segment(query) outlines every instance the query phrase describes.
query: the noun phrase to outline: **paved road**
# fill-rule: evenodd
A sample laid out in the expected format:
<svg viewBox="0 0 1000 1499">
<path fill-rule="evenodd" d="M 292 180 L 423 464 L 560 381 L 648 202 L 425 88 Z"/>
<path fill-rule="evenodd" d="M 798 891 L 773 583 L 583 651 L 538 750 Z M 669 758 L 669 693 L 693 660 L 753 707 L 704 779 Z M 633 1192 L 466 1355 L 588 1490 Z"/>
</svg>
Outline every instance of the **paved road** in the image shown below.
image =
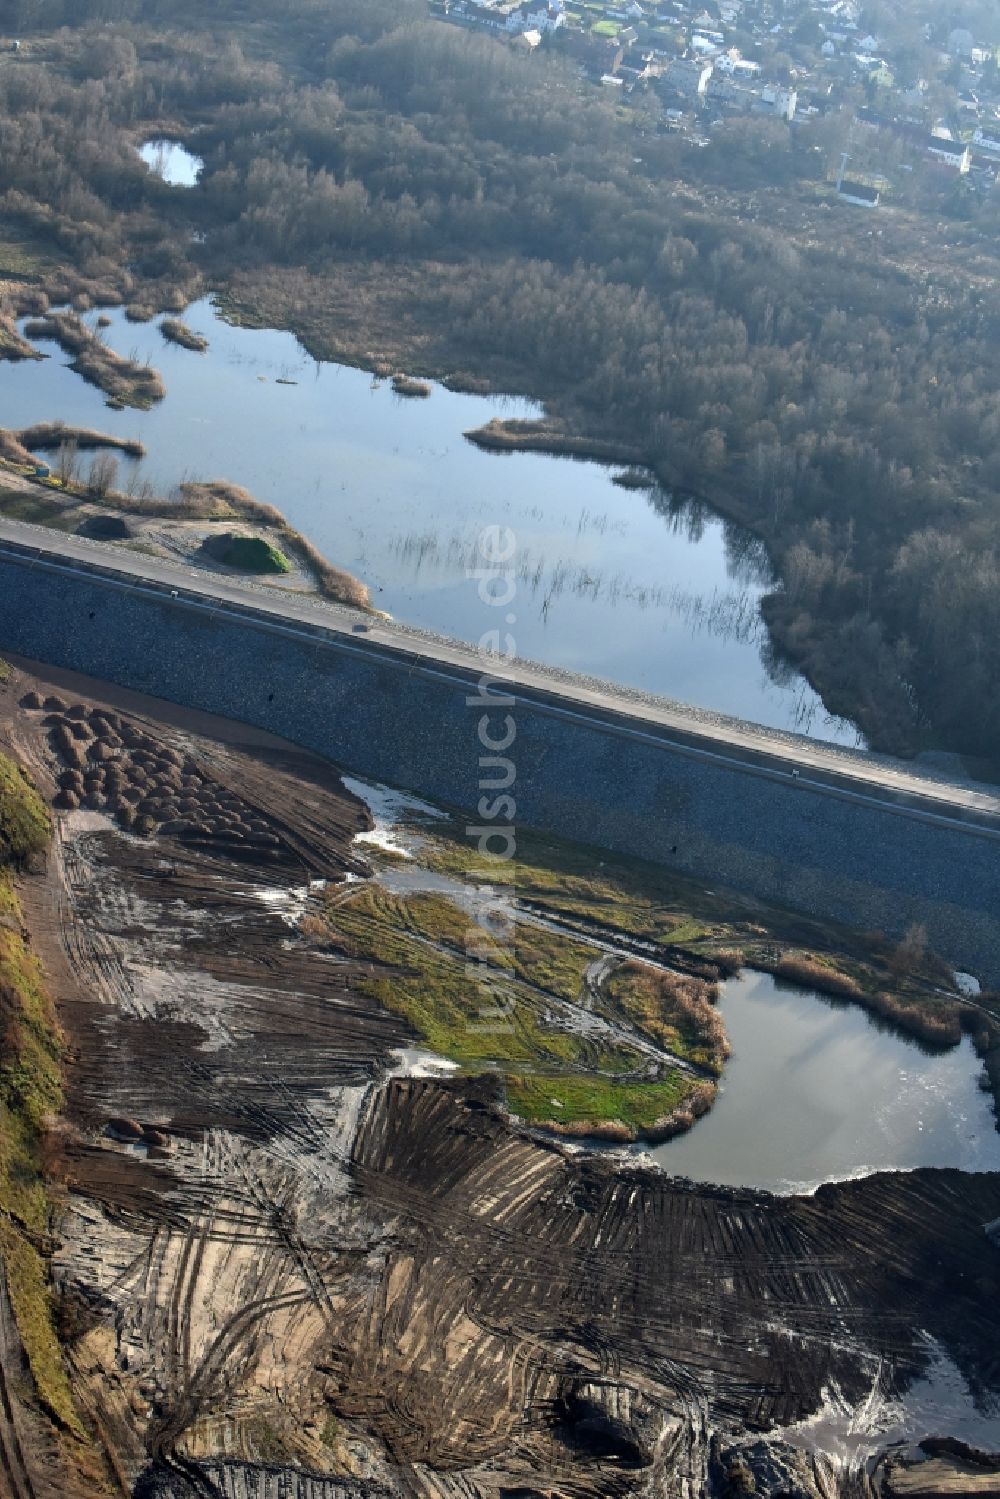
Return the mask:
<svg viewBox="0 0 1000 1499">
<path fill-rule="evenodd" d="M 51 563 L 74 570 L 98 568 L 113 576 L 118 586 L 149 588 L 176 598 L 178 607 L 199 607 L 221 612 L 249 610 L 265 619 L 270 628 L 327 632 L 351 648 L 402 657 L 410 667 L 435 674 L 489 671 L 494 678 L 549 702 L 556 711 L 608 722 L 618 731 L 651 734 L 670 741 L 687 753 L 735 763 L 761 774 L 795 778 L 804 788 L 817 788 L 858 799 L 888 801 L 916 813 L 1000 827 L 1000 795 L 991 788 L 969 783 L 957 783 L 901 762 L 771 730 L 614 686 L 516 661 L 498 670 L 488 666 L 471 646 L 426 635 L 388 620 L 259 585 L 250 585 L 209 572 L 0 517 L 0 556 Z"/>
</svg>

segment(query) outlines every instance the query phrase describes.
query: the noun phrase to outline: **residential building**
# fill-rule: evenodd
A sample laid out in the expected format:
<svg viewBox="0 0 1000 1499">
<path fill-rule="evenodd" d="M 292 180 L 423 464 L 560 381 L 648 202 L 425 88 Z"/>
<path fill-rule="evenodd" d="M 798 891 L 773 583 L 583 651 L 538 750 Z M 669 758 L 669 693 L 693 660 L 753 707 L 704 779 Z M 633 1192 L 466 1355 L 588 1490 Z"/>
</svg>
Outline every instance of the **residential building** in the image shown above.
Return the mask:
<svg viewBox="0 0 1000 1499">
<path fill-rule="evenodd" d="M 934 160 L 957 171 L 961 174 L 967 174 L 971 165 L 971 148 L 962 142 L 944 139 L 935 135 L 928 138 L 925 145 L 926 153 Z"/>
</svg>

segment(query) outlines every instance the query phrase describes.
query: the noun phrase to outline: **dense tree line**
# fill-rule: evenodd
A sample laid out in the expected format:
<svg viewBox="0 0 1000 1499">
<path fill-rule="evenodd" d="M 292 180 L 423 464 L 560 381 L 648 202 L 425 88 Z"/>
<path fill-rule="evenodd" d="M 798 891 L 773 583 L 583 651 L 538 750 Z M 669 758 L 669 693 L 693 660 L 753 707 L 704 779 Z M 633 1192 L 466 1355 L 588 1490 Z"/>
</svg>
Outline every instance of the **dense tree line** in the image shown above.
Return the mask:
<svg viewBox="0 0 1000 1499">
<path fill-rule="evenodd" d="M 734 184 L 782 182 L 790 204 L 817 174 L 816 154 L 780 124 L 743 127 L 740 154 L 724 137 L 700 155 L 590 88 L 560 56 L 525 59 L 491 40 L 426 20 L 411 0 L 292 0 L 277 23 L 270 0 L 220 3 L 209 18 L 178 0 L 92 0 L 90 20 L 47 39 L 47 62 L 0 69 L 0 192 L 7 217 L 50 239 L 92 279 L 129 276 L 192 285 L 201 274 L 221 281 L 236 267 L 307 267 L 314 288 L 332 263 L 450 267 L 426 280 L 411 314 L 447 329 L 457 366 L 472 369 L 501 362 L 580 426 L 640 446 L 668 480 L 702 491 L 763 535 L 785 585 L 767 611 L 775 638 L 809 669 L 833 708 L 853 714 L 878 744 L 904 750 L 929 741 L 990 754 L 1000 702 L 1000 301 L 985 277 L 941 276 L 838 229 L 807 236 L 732 209 Z M 198 191 L 178 196 L 148 177 L 130 146 L 146 121 L 193 127 L 206 168 Z M 70 18 L 61 0 L 15 0 L 0 11 L 49 26 Z M 957 225 L 956 235 L 992 232 L 998 209 L 987 201 Z M 205 44 L 229 17 L 232 39 L 220 52 Z"/>
</svg>

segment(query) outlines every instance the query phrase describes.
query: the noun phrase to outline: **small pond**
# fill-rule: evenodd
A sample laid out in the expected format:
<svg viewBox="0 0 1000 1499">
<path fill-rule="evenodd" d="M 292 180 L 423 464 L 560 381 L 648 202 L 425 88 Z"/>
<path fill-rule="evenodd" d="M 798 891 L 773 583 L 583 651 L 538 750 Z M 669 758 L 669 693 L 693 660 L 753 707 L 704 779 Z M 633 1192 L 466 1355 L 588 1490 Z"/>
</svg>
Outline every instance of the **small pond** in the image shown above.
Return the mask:
<svg viewBox="0 0 1000 1499">
<path fill-rule="evenodd" d="M 733 1049 L 714 1109 L 686 1135 L 652 1149 L 653 1158 L 668 1172 L 718 1184 L 760 1187 L 783 1193 L 812 1190 L 823 1181 L 853 1178 L 881 1170 L 950 1167 L 971 1171 L 1000 1171 L 1000 1134 L 996 1130 L 991 1097 L 977 1085 L 982 1069 L 968 1038 L 948 1052 L 929 1050 L 855 1006 L 779 984 L 768 975 L 748 973 L 726 984 L 720 1005 Z"/>
<path fill-rule="evenodd" d="M 473 642 L 498 625 L 497 610 L 482 603 L 469 570 L 481 564 L 476 538 L 490 525 L 512 530 L 517 590 L 510 627 L 520 657 L 583 672 L 757 722 L 856 744 L 854 727 L 831 716 L 798 673 L 770 659 L 758 601 L 771 580 L 759 543 L 701 505 L 658 489 L 626 490 L 615 485 L 608 467 L 538 454 L 495 455 L 479 450 L 462 435 L 496 415 L 532 417 L 538 409 L 523 400 L 457 394 L 435 385 L 428 399 L 404 399 L 360 369 L 313 361 L 290 333 L 233 328 L 204 300 L 184 313 L 189 326 L 209 339 L 209 352 L 200 355 L 166 343 L 156 324 L 131 324 L 116 310 L 105 335 L 113 349 L 151 362 L 164 376 L 168 397 L 150 412 L 111 412 L 100 392 L 73 375 L 62 352 L 48 343 L 44 363 L 0 365 L 0 423 L 12 428 L 51 418 L 142 439 L 149 452 L 142 471 L 163 494 L 185 478 L 229 478 L 280 508 L 330 559 L 366 580 L 374 602 L 404 622 Z"/>
<path fill-rule="evenodd" d="M 784 1194 L 813 1190 L 824 1181 L 849 1179 L 884 1170 L 948 1167 L 971 1171 L 1000 1171 L 1000 1144 L 991 1095 L 978 1086 L 984 1070 L 967 1037 L 951 1051 L 929 1049 L 854 1004 L 827 998 L 813 990 L 785 985 L 768 975 L 750 970 L 724 984 L 719 1004 L 732 1049 L 715 1105 L 687 1134 L 655 1147 L 640 1145 L 626 1153 L 652 1159 L 667 1173 L 719 1185 L 760 1188 Z M 384 889 L 407 896 L 423 890 L 447 897 L 462 909 L 474 909 L 478 920 L 490 908 L 505 924 L 512 914 L 508 895 L 423 865 L 423 835 L 443 813 L 430 804 L 385 786 L 346 776 L 345 787 L 367 804 L 375 824 L 374 831 L 357 835 L 358 852 L 369 858 L 374 847 L 389 850 L 396 856 L 388 865 L 375 860 L 375 878 Z"/>
<path fill-rule="evenodd" d="M 204 162 L 178 143 L 168 139 L 154 139 L 145 143 L 139 150 L 139 154 L 148 167 L 165 182 L 171 186 L 192 187 L 196 184 Z"/>
</svg>

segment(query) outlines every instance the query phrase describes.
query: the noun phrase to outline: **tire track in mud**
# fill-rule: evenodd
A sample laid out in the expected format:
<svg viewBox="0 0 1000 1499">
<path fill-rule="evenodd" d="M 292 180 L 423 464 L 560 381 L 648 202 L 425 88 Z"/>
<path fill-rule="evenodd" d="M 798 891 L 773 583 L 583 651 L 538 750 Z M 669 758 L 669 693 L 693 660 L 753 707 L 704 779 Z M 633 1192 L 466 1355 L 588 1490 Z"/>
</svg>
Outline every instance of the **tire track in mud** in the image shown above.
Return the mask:
<svg viewBox="0 0 1000 1499">
<path fill-rule="evenodd" d="M 160 1216 L 136 1212 L 133 1223 L 151 1237 L 147 1258 L 133 1258 L 128 1270 L 145 1277 L 147 1303 L 162 1297 L 173 1383 L 170 1403 L 150 1430 L 150 1452 L 181 1475 L 195 1466 L 177 1450 L 189 1426 L 255 1365 L 268 1317 L 315 1316 L 344 1360 L 370 1361 L 370 1383 L 357 1386 L 361 1420 L 374 1409 L 369 1429 L 382 1430 L 378 1402 L 388 1390 L 384 1431 L 405 1446 L 431 1419 L 420 1409 L 402 1341 L 434 1352 L 452 1315 L 468 1319 L 473 1346 L 501 1363 L 509 1390 L 491 1416 L 480 1404 L 489 1382 L 470 1381 L 465 1408 L 443 1403 L 434 1420 L 471 1430 L 480 1443 L 503 1442 L 503 1418 L 545 1380 L 591 1378 L 603 1387 L 642 1390 L 680 1423 L 674 1443 L 682 1494 L 699 1495 L 707 1461 L 709 1418 L 768 1423 L 793 1417 L 818 1389 L 833 1358 L 867 1354 L 872 1340 L 902 1364 L 912 1355 L 912 1327 L 897 1305 L 865 1305 L 858 1255 L 872 1257 L 873 1225 L 870 1199 L 842 1192 L 834 1215 L 820 1203 L 786 1212 L 751 1194 L 660 1190 L 632 1169 L 610 1183 L 596 1167 L 512 1131 L 480 1102 L 478 1115 L 445 1086 L 371 1088 L 351 1142 L 333 1136 L 312 1096 L 288 1070 L 286 1054 L 262 1046 L 251 1088 L 234 1061 L 223 1069 L 192 1054 L 192 1043 L 167 1030 L 162 1040 L 166 1063 L 205 1120 L 233 1117 L 234 1137 L 204 1132 L 205 1164 L 198 1180 L 175 1174 Z M 201 1343 L 194 1331 L 210 1245 L 254 1250 L 253 1275 L 240 1271 L 232 1313 Z M 156 1020 L 156 1008 L 141 1005 L 119 950 L 74 933 L 78 974 L 91 973 L 106 1005 Z M 333 1169 L 342 1172 L 370 1234 L 364 1248 L 342 1241 L 344 1221 L 305 1222 L 295 1201 L 305 1183 L 324 1190 Z M 219 911 L 225 904 L 222 865 L 185 855 L 193 880 Z M 67 865 L 67 888 L 86 910 L 92 867 L 74 851 Z M 384 1268 L 348 1281 L 357 1255 L 385 1248 Z M 568 1475 L 559 1492 L 602 1495 L 570 1465 L 552 1465 Z M 387 1278 L 403 1259 L 413 1270 L 397 1302 L 387 1299 Z M 144 1324 L 145 1349 L 163 1347 L 160 1319 Z M 253 990 L 261 1006 L 282 1002 L 277 988 Z M 908 1218 L 900 1211 L 891 1225 L 905 1246 Z M 112 914 L 125 928 L 133 918 L 125 900 Z M 237 1044 L 235 1021 L 225 1044 Z"/>
<path fill-rule="evenodd" d="M 35 1486 L 18 1431 L 17 1410 L 17 1397 L 12 1393 L 10 1371 L 15 1359 L 20 1363 L 21 1347 L 8 1292 L 6 1269 L 0 1262 L 0 1470 L 9 1489 L 10 1499 L 43 1499 Z"/>
</svg>

